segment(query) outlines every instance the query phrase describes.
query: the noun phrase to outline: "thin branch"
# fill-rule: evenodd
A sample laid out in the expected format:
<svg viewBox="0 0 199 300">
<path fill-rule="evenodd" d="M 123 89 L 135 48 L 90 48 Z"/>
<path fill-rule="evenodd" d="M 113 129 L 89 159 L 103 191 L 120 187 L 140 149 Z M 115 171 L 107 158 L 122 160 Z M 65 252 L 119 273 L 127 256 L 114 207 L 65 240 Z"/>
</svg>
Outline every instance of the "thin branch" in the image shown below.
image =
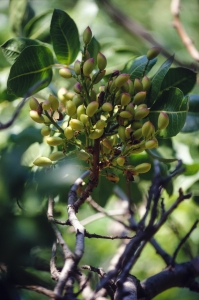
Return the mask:
<svg viewBox="0 0 199 300">
<path fill-rule="evenodd" d="M 185 46 L 188 52 L 194 60 L 199 61 L 199 53 L 195 46 L 194 46 L 193 42 L 189 36 L 188 35 L 181 22 L 180 17 L 180 0 L 172 0 L 171 3 L 171 12 L 174 18 L 173 22 L 173 26 L 176 30 L 182 42 Z"/>
<path fill-rule="evenodd" d="M 173 53 L 168 52 L 165 47 L 156 41 L 153 37 L 146 29 L 146 28 L 136 21 L 129 17 L 115 6 L 110 0 L 97 0 L 98 4 L 103 7 L 104 11 L 116 22 L 116 24 L 121 26 L 131 34 L 134 35 L 140 39 L 141 39 L 148 42 L 153 46 L 157 46 L 162 48 L 161 54 L 168 58 L 172 56 Z M 194 63 L 188 64 L 179 60 L 176 58 L 174 58 L 174 63 L 180 66 L 196 70 L 199 70 L 199 67 L 197 63 Z"/>
<path fill-rule="evenodd" d="M 42 294 L 50 298 L 51 299 L 55 299 L 55 297 L 54 292 L 50 290 L 40 286 L 30 285 L 17 285 L 16 288 L 22 289 L 26 289 Z"/>
<path fill-rule="evenodd" d="M 52 279 L 57 281 L 59 277 L 60 273 L 56 267 L 56 242 L 54 242 L 52 248 L 52 252 L 50 262 L 50 269 L 51 277 Z"/>
<path fill-rule="evenodd" d="M 85 231 L 85 237 L 91 238 L 106 239 L 112 239 L 110 240 L 119 239 L 131 239 L 135 236 L 132 237 L 126 236 L 107 236 L 95 234 L 91 234 L 87 232 L 89 231 Z"/>
<path fill-rule="evenodd" d="M 197 225 L 199 222 L 199 220 L 196 220 L 189 231 L 184 237 L 179 244 L 174 252 L 171 263 L 172 266 L 174 266 L 177 255 L 179 251 L 182 246 L 187 240 L 193 231 L 195 228 L 196 230 Z"/>
<path fill-rule="evenodd" d="M 48 78 L 45 79 L 35 84 L 28 90 L 23 99 L 18 106 L 15 111 L 11 119 L 11 120 L 4 124 L 3 125 L 0 121 L 0 130 L 6 129 L 10 127 L 14 122 L 15 120 L 18 116 L 21 110 L 25 104 L 28 98 L 37 91 L 38 88 L 42 86 L 42 85 L 48 81 Z"/>
</svg>

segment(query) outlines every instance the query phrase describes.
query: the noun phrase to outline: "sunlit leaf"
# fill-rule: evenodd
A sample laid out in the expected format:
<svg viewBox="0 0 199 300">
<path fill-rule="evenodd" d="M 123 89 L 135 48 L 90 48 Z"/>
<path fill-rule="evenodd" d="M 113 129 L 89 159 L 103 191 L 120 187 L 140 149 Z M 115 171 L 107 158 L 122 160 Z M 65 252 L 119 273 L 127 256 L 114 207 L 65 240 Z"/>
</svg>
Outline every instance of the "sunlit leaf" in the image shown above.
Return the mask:
<svg viewBox="0 0 199 300">
<path fill-rule="evenodd" d="M 14 38 L 10 39 L 7 41 L 2 45 L 1 46 L 2 51 L 7 60 L 12 64 L 13 64 L 24 49 L 29 46 L 36 45 L 44 45 L 43 43 L 37 40 L 30 39 L 26 38 L 22 38 L 20 37 L 18 38 Z"/>
<path fill-rule="evenodd" d="M 169 124 L 167 128 L 163 130 L 160 131 L 158 135 L 161 138 L 166 138 L 174 136 L 181 130 L 184 125 L 186 118 L 188 107 L 188 96 L 184 97 L 182 91 L 177 88 L 170 88 L 167 92 L 167 90 L 162 93 L 162 94 L 151 108 L 149 116 L 150 121 L 151 121 L 155 126 L 157 130 L 157 125 L 159 113 L 162 111 L 164 111 L 168 114 L 169 118 Z"/>
<path fill-rule="evenodd" d="M 53 57 L 51 50 L 47 47 L 43 46 L 29 46 L 23 50 L 16 61 L 12 66 L 10 70 L 7 87 L 10 94 L 14 94 L 23 97 L 27 90 L 31 87 L 36 83 L 44 79 L 48 79 L 46 80 L 43 85 L 39 86 L 35 92 L 42 89 L 47 86 L 51 82 L 52 76 L 52 66 L 54 62 Z"/>
<path fill-rule="evenodd" d="M 122 72 L 130 74 L 130 78 L 133 82 L 135 78 L 141 78 L 148 73 L 151 69 L 156 63 L 157 62 L 157 58 L 155 58 L 152 60 L 148 61 L 147 57 L 146 56 L 142 56 L 137 58 L 132 61 L 132 60 L 127 63 L 123 71 Z"/>
<path fill-rule="evenodd" d="M 197 74 L 191 70 L 186 68 L 180 67 L 176 68 L 170 68 L 165 76 L 161 86 L 161 91 L 168 89 L 171 87 L 176 87 L 180 89 L 185 95 L 191 91 L 196 83 L 196 78 Z"/>
<path fill-rule="evenodd" d="M 50 29 L 50 33 L 54 50 L 57 58 L 59 62 L 68 65 L 72 63 L 75 59 L 80 49 L 80 44 L 78 30 L 76 25 L 72 18 L 66 13 L 63 11 L 56 9 L 55 9 L 52 17 Z"/>
<path fill-rule="evenodd" d="M 185 124 L 181 131 L 185 133 L 192 132 L 199 130 L 199 95 L 196 95 L 192 94 L 194 95 L 189 95 L 189 109 L 186 120 Z"/>
<path fill-rule="evenodd" d="M 173 62 L 174 58 L 174 56 L 172 56 L 164 62 L 156 73 L 152 78 L 151 81 L 151 88 L 149 98 L 147 101 L 149 106 L 153 105 L 157 99 L 159 95 L 159 91 L 160 93 L 162 83 L 170 67 Z"/>
</svg>

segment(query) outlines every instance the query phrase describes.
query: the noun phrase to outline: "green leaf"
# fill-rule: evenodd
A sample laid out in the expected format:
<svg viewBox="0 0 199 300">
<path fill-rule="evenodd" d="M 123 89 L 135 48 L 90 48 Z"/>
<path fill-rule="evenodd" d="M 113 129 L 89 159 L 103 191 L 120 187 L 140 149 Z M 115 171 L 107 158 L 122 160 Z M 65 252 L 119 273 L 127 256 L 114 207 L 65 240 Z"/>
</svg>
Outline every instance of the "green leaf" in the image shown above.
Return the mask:
<svg viewBox="0 0 199 300">
<path fill-rule="evenodd" d="M 76 25 L 74 21 L 70 17 L 68 14 L 63 11 L 56 9 L 55 9 L 52 17 L 50 29 L 50 33 L 54 50 L 57 58 L 59 62 L 68 65 L 72 63 L 75 59 L 80 49 L 80 44 L 78 30 Z"/>
<path fill-rule="evenodd" d="M 46 42 L 50 43 L 50 24 L 51 20 L 52 10 L 48 10 L 36 16 L 29 21 L 24 28 L 24 35 L 32 39 L 38 39 L 44 42 Z"/>
<path fill-rule="evenodd" d="M 29 46 L 22 51 L 15 63 L 11 67 L 7 85 L 8 89 L 8 93 L 23 97 L 26 92 L 30 88 L 36 83 L 44 79 L 47 79 L 43 85 L 39 86 L 37 90 L 34 91 L 34 93 L 42 89 L 48 85 L 51 81 L 52 77 L 52 66 L 54 62 L 53 59 L 53 55 L 51 51 L 48 47 L 44 46 Z"/>
<path fill-rule="evenodd" d="M 151 108 L 150 111 L 149 118 L 150 120 L 154 125 L 157 130 L 158 117 L 160 112 L 164 111 L 168 114 L 169 118 L 169 124 L 167 128 L 159 132 L 158 137 L 162 138 L 166 138 L 174 136 L 181 130 L 185 122 L 188 109 L 188 100 L 189 100 L 188 96 L 184 97 L 182 91 L 177 88 L 171 88 L 168 90 L 164 91 Z"/>
<path fill-rule="evenodd" d="M 192 132 L 199 130 L 199 95 L 196 95 L 192 94 L 194 95 L 189 95 L 189 109 L 186 120 L 185 124 L 181 131 L 185 133 Z"/>
<path fill-rule="evenodd" d="M 155 149 L 149 149 L 151 150 L 147 149 L 149 150 L 145 150 L 150 157 L 154 159 L 158 159 L 157 160 L 165 163 L 169 163 L 177 161 L 177 159 L 175 158 L 166 158 L 162 157 L 162 155 Z"/>
<path fill-rule="evenodd" d="M 9 14 L 11 27 L 13 32 L 18 36 L 23 35 L 23 29 L 26 23 L 33 17 L 34 17 L 34 11 L 31 6 L 28 0 L 20 0 L 16 1 L 14 0 L 10 0 L 9 7 Z"/>
<path fill-rule="evenodd" d="M 191 70 L 186 68 L 180 67 L 176 68 L 173 68 L 168 70 L 167 74 L 166 74 L 162 83 L 161 90 L 162 91 L 170 88 L 171 87 L 176 87 L 180 89 L 184 94 L 185 95 L 189 93 L 193 88 L 196 83 L 196 80 L 197 74 Z"/>
<path fill-rule="evenodd" d="M 127 63 L 123 71 L 121 72 L 130 74 L 130 78 L 133 82 L 135 78 L 141 78 L 148 73 L 151 69 L 156 63 L 157 61 L 157 57 L 150 61 L 149 62 L 146 56 L 142 56 L 137 58 L 132 61 L 132 60 Z"/>
<path fill-rule="evenodd" d="M 150 106 L 154 104 L 158 97 L 160 92 L 162 83 L 170 67 L 173 62 L 174 56 L 172 56 L 164 62 L 156 73 L 152 78 L 151 81 L 151 88 L 149 97 L 147 101 L 147 104 Z"/>
<path fill-rule="evenodd" d="M 1 46 L 2 51 L 7 60 L 12 64 L 13 64 L 24 49 L 29 46 L 36 45 L 44 45 L 43 43 L 37 40 L 34 40 L 26 38 L 16 38 L 18 37 L 10 39 L 7 41 L 2 45 Z"/>
<path fill-rule="evenodd" d="M 88 48 L 88 52 L 89 52 L 91 57 L 94 58 L 95 66 L 97 62 L 97 55 L 100 50 L 100 45 L 99 43 L 95 37 L 92 37 L 91 42 L 89 44 Z"/>
<path fill-rule="evenodd" d="M 185 168 L 185 172 L 183 172 L 183 175 L 186 176 L 191 176 L 196 174 L 199 170 L 199 163 L 195 163 L 191 164 L 183 164 L 183 165 Z"/>
</svg>

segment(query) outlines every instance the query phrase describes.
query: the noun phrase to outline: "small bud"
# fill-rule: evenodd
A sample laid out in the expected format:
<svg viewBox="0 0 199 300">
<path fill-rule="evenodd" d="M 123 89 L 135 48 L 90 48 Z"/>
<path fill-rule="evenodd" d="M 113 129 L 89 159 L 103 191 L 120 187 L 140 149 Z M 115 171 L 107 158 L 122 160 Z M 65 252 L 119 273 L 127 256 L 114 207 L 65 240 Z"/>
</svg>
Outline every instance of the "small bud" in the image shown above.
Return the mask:
<svg viewBox="0 0 199 300">
<path fill-rule="evenodd" d="M 135 78 L 134 83 L 134 93 L 137 94 L 139 92 L 143 91 L 143 86 L 141 80 L 137 78 Z"/>
<path fill-rule="evenodd" d="M 104 129 L 95 129 L 94 131 L 89 134 L 89 138 L 92 139 L 96 139 L 100 138 L 103 134 L 104 133 Z"/>
<path fill-rule="evenodd" d="M 107 70 L 104 70 L 97 72 L 92 76 L 92 80 L 93 84 L 97 84 L 98 83 L 104 78 L 106 71 Z"/>
<path fill-rule="evenodd" d="M 148 172 L 151 168 L 151 164 L 147 163 L 143 163 L 141 164 L 140 164 L 135 167 L 135 171 L 137 171 L 139 173 L 144 173 Z"/>
<path fill-rule="evenodd" d="M 63 143 L 63 139 L 61 137 L 55 136 L 51 136 L 53 137 L 47 137 L 46 142 L 51 146 L 57 146 L 62 144 Z"/>
<path fill-rule="evenodd" d="M 122 93 L 121 98 L 121 105 L 124 106 L 128 105 L 131 99 L 131 98 L 130 94 L 126 93 Z"/>
<path fill-rule="evenodd" d="M 74 64 L 74 70 L 76 74 L 76 75 L 80 75 L 81 73 L 81 67 L 80 69 L 81 62 L 78 60 L 76 60 Z"/>
<path fill-rule="evenodd" d="M 33 110 L 32 109 L 29 113 L 31 118 L 37 123 L 44 123 L 44 120 L 43 115 L 39 115 L 37 111 Z"/>
<path fill-rule="evenodd" d="M 90 75 L 92 72 L 94 68 L 94 59 L 92 58 L 90 58 L 84 62 L 83 69 L 83 74 L 86 76 L 90 76 Z"/>
<path fill-rule="evenodd" d="M 158 129 L 161 130 L 165 129 L 169 124 L 169 118 L 166 112 L 162 111 L 163 112 L 160 112 L 158 119 Z"/>
<path fill-rule="evenodd" d="M 100 52 L 97 54 L 97 65 L 99 70 L 103 70 L 105 69 L 107 64 L 107 60 L 105 56 Z"/>
<path fill-rule="evenodd" d="M 45 157 L 40 157 L 36 159 L 33 163 L 35 165 L 41 167 L 47 167 L 53 164 L 52 163 L 52 162 L 49 158 Z"/>
<path fill-rule="evenodd" d="M 157 139 L 154 138 L 154 139 L 149 140 L 145 142 L 145 148 L 148 149 L 157 148 L 158 147 L 158 143 Z"/>
<path fill-rule="evenodd" d="M 49 157 L 50 160 L 53 161 L 57 161 L 64 158 L 65 156 L 63 152 L 61 151 L 58 151 L 51 153 Z"/>
<path fill-rule="evenodd" d="M 64 133 L 65 137 L 69 140 L 73 138 L 74 137 L 74 133 L 73 129 L 69 126 L 64 129 Z"/>
<path fill-rule="evenodd" d="M 116 160 L 118 165 L 122 167 L 123 166 L 125 162 L 125 158 L 122 156 L 121 156 L 116 159 L 118 160 Z"/>
<path fill-rule="evenodd" d="M 91 117 L 97 112 L 99 105 L 100 104 L 96 101 L 92 101 L 94 102 L 90 102 L 87 107 L 86 110 L 86 114 L 90 117 Z"/>
<path fill-rule="evenodd" d="M 29 101 L 29 106 L 31 110 L 37 110 L 38 106 L 39 106 L 39 102 L 38 101 L 35 97 L 31 97 L 31 99 Z"/>
<path fill-rule="evenodd" d="M 135 105 L 139 105 L 139 104 L 143 103 L 146 97 L 146 91 L 140 91 L 142 92 L 138 92 L 134 97 L 133 102 Z"/>
<path fill-rule="evenodd" d="M 44 126 L 41 130 L 41 134 L 44 136 L 48 136 L 50 134 L 51 130 L 49 127 L 50 126 Z"/>
<path fill-rule="evenodd" d="M 112 111 L 113 110 L 113 106 L 110 102 L 106 102 L 101 106 L 103 107 L 101 107 L 103 111 L 108 112 Z"/>
<path fill-rule="evenodd" d="M 66 68 L 63 68 L 59 70 L 59 73 L 61 77 L 68 79 L 72 77 L 72 74 L 70 70 Z"/>
<path fill-rule="evenodd" d="M 121 74 L 115 79 L 114 83 L 115 81 L 115 85 L 118 89 L 119 88 L 125 84 L 128 80 L 130 78 L 130 74 Z"/>
<path fill-rule="evenodd" d="M 149 108 L 142 108 L 138 109 L 138 107 L 135 111 L 134 118 L 136 120 L 140 120 L 145 118 L 149 114 L 150 110 Z"/>
<path fill-rule="evenodd" d="M 72 100 L 72 101 L 77 108 L 78 106 L 83 104 L 84 100 L 81 96 L 80 94 L 75 94 Z"/>
<path fill-rule="evenodd" d="M 66 103 L 67 113 L 70 117 L 74 116 L 76 113 L 76 107 L 72 100 L 68 100 Z"/>
<path fill-rule="evenodd" d="M 80 121 L 76 119 L 71 119 L 69 123 L 70 127 L 74 130 L 78 131 L 82 131 L 84 128 L 84 124 Z"/>
<path fill-rule="evenodd" d="M 147 92 L 150 90 L 151 84 L 151 80 L 146 76 L 145 75 L 142 79 L 143 90 Z"/>
<path fill-rule="evenodd" d="M 131 119 L 133 116 L 131 112 L 127 111 L 122 111 L 121 113 L 120 111 L 120 115 L 119 113 L 120 117 L 121 117 L 125 119 Z"/>
<path fill-rule="evenodd" d="M 77 83 L 74 85 L 74 91 L 78 94 L 80 94 L 82 90 L 82 87 L 80 83 L 79 82 L 75 82 Z"/>
<path fill-rule="evenodd" d="M 161 47 L 155 46 L 153 47 L 152 48 L 148 50 L 147 55 L 147 59 L 150 60 L 151 60 L 157 57 L 161 51 L 163 49 Z"/>
<path fill-rule="evenodd" d="M 59 102 L 57 98 L 58 97 L 53 96 L 55 95 L 50 94 L 48 98 L 49 101 L 51 105 L 52 110 L 55 111 L 57 110 L 59 106 Z"/>
<path fill-rule="evenodd" d="M 83 40 L 84 44 L 88 45 L 90 42 L 92 38 L 92 32 L 89 26 L 84 30 L 83 35 Z"/>
<path fill-rule="evenodd" d="M 155 129 L 153 124 L 149 121 L 148 121 L 144 123 L 142 127 L 142 132 L 143 136 L 147 139 L 154 136 L 155 132 Z"/>
</svg>

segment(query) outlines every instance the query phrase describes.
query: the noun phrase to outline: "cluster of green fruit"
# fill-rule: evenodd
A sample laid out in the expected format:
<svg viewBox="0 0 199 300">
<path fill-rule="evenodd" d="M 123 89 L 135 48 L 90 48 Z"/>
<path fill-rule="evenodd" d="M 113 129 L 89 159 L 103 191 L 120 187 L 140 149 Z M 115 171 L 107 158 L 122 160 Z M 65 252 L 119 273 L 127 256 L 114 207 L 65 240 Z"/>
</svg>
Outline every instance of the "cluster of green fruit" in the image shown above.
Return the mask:
<svg viewBox="0 0 199 300">
<path fill-rule="evenodd" d="M 51 94 L 46 101 L 39 103 L 37 99 L 32 97 L 29 103 L 31 109 L 30 113 L 30 117 L 36 122 L 45 124 L 41 131 L 47 143 L 51 146 L 56 146 L 63 145 L 63 151 L 57 151 L 52 153 L 49 158 L 45 157 L 37 158 L 33 163 L 38 166 L 50 166 L 52 162 L 63 158 L 68 143 L 78 146 L 77 155 L 80 159 L 85 160 L 92 166 L 93 145 L 95 140 L 100 139 L 100 163 L 101 169 L 111 167 L 119 169 L 126 173 L 128 179 L 131 180 L 132 176 L 141 173 L 145 173 L 150 169 L 151 165 L 146 163 L 133 167 L 127 163 L 127 157 L 132 154 L 143 152 L 144 150 L 158 147 L 158 142 L 155 136 L 159 131 L 164 129 L 168 126 L 169 120 L 168 116 L 164 111 L 160 112 L 158 119 L 158 129 L 147 119 L 151 109 L 147 107 L 145 100 L 151 86 L 151 81 L 146 75 L 141 78 L 136 78 L 133 82 L 130 78 L 130 74 L 121 73 L 117 70 L 110 75 L 108 80 L 104 80 L 107 62 L 106 58 L 102 53 L 98 53 L 96 62 L 97 70 L 95 70 L 95 62 L 88 52 L 88 46 L 92 37 L 92 32 L 88 26 L 83 33 L 84 47 L 82 53 L 82 61 L 76 60 L 73 67 L 64 67 L 59 70 L 59 75 L 67 79 L 75 78 L 74 92 L 68 92 L 65 88 L 61 88 L 58 92 L 58 98 Z M 148 50 L 147 57 L 149 61 L 156 57 L 160 51 L 156 46 Z M 85 135 L 85 143 L 76 143 L 76 138 L 78 133 Z M 109 175 L 111 181 L 116 181 L 117 176 Z M 103 80 L 104 85 L 98 84 Z"/>
</svg>

